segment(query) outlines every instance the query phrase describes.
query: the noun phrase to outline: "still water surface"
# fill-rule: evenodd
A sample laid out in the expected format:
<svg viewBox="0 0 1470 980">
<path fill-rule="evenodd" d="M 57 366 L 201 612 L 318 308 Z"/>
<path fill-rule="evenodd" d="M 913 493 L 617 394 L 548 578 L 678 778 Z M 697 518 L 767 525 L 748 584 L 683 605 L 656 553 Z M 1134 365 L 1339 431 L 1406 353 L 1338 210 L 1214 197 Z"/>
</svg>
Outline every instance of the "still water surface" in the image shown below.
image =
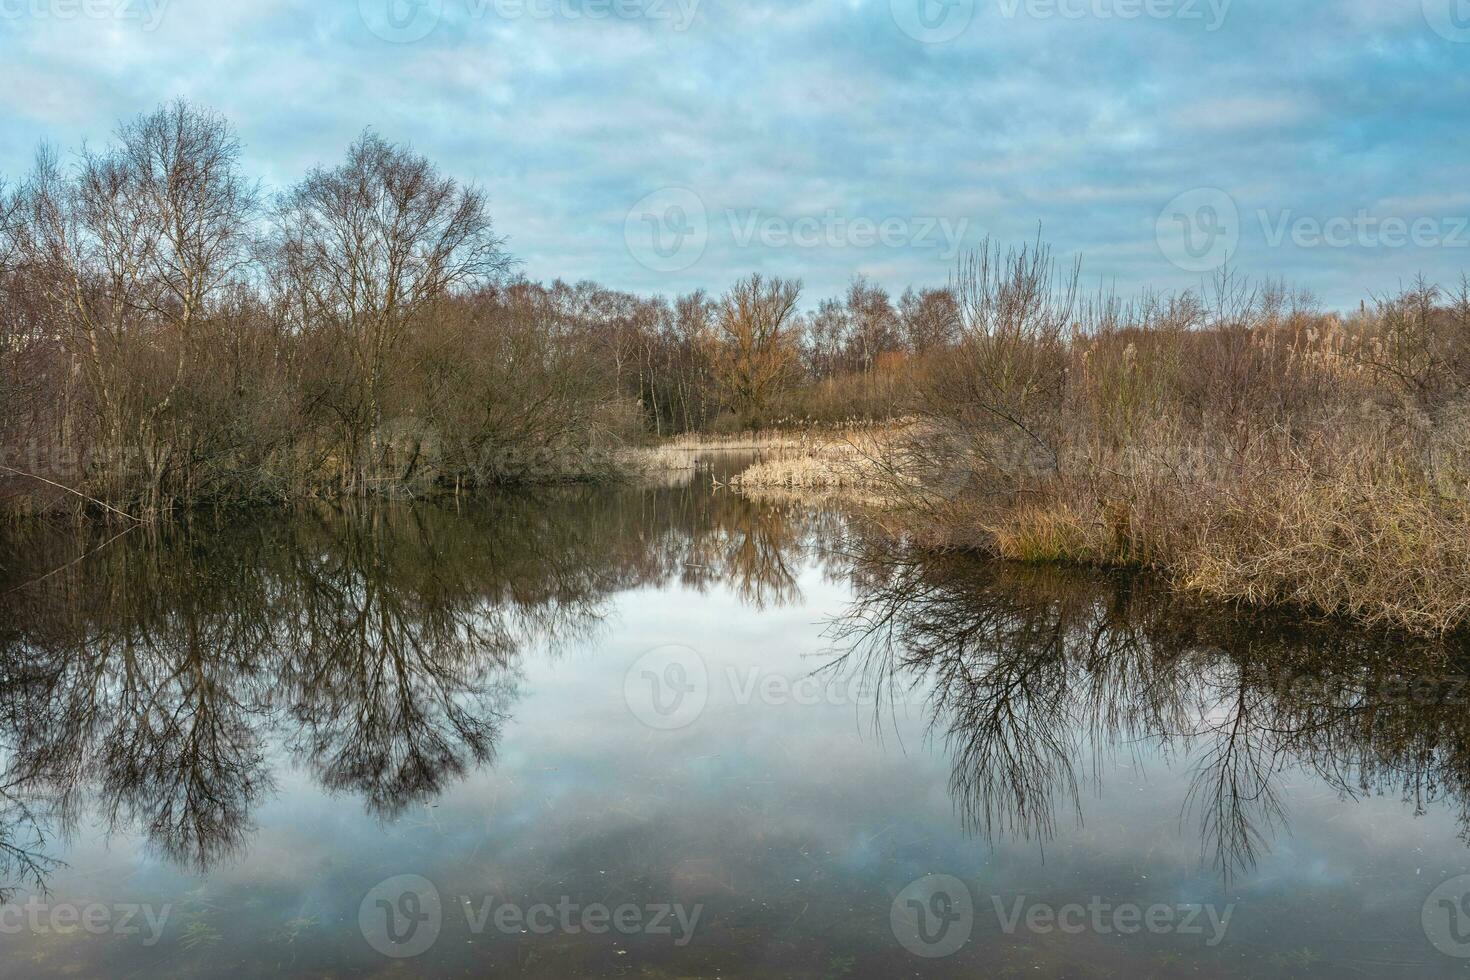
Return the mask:
<svg viewBox="0 0 1470 980">
<path fill-rule="evenodd" d="M 916 556 L 822 507 L 757 503 L 698 487 L 574 490 L 446 506 L 319 510 L 106 539 L 36 526 L 6 536 L 0 567 L 0 885 L 0 975 L 9 976 L 1051 977 L 1466 976 L 1470 959 L 1469 869 L 1470 710 L 1463 651 L 1182 603 L 1144 580 Z"/>
</svg>

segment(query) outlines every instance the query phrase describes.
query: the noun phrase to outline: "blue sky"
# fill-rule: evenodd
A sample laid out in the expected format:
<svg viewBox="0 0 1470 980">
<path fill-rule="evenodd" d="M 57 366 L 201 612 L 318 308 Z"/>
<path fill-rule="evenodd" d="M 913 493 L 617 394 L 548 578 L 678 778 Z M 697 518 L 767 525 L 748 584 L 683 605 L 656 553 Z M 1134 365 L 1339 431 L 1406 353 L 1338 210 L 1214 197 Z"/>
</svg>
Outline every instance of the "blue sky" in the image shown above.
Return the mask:
<svg viewBox="0 0 1470 980">
<path fill-rule="evenodd" d="M 1062 254 L 1081 254 L 1088 283 L 1187 288 L 1227 256 L 1246 274 L 1283 276 L 1343 308 L 1421 273 L 1447 283 L 1470 269 L 1470 0 L 519 0 L 0 0 L 0 175 L 20 177 L 40 139 L 69 147 L 105 140 L 116 121 L 181 95 L 224 111 L 246 142 L 246 167 L 270 188 L 283 188 L 313 164 L 334 162 L 364 126 L 417 147 L 453 175 L 486 187 L 501 231 L 531 278 L 593 278 L 619 288 L 670 293 L 700 286 L 717 291 L 752 270 L 803 278 L 809 304 L 863 273 L 895 289 L 945 281 L 959 251 L 988 234 L 1012 242 L 1043 234 Z"/>
</svg>

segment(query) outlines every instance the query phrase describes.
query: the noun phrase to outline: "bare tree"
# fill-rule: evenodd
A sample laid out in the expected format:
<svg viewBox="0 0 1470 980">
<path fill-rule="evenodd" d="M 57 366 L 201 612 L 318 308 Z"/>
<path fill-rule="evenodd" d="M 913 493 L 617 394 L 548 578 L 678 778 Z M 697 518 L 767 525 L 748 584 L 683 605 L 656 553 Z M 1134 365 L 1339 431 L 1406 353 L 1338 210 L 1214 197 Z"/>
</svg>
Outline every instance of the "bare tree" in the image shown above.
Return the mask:
<svg viewBox="0 0 1470 980">
<path fill-rule="evenodd" d="M 849 361 L 864 372 L 871 371 L 879 357 L 901 349 L 898 318 L 887 291 L 859 276 L 850 285 L 846 304 L 851 327 Z"/>
<path fill-rule="evenodd" d="M 821 379 L 833 376 L 841 369 L 844 355 L 851 333 L 851 322 L 846 305 L 840 299 L 829 299 L 821 302 L 816 311 L 806 318 L 804 325 L 803 350 L 808 370 L 813 377 Z"/>
<path fill-rule="evenodd" d="M 362 449 L 370 450 L 369 466 L 377 466 L 385 389 L 390 364 L 411 324 L 448 294 L 489 283 L 510 268 L 499 237 L 495 236 L 483 192 L 443 176 L 426 158 L 367 131 L 349 147 L 346 161 L 335 169 L 315 169 L 276 207 L 274 266 L 302 329 L 326 328 L 341 335 L 350 356 L 354 396 L 336 407 L 348 434 L 351 463 L 360 466 Z"/>
<path fill-rule="evenodd" d="M 1060 277 L 1050 249 L 1041 243 L 1007 251 L 988 241 L 961 263 L 955 286 L 961 317 L 962 336 L 949 369 L 940 373 L 934 405 L 955 407 L 962 427 L 974 434 L 997 430 L 1021 436 L 1054 465 L 1057 454 L 1055 427 L 1066 377 L 1066 338 L 1076 312 L 1079 265 Z"/>
<path fill-rule="evenodd" d="M 145 216 L 150 230 L 156 234 L 152 248 L 142 254 L 149 287 L 144 297 L 155 316 L 178 324 L 186 338 L 193 324 L 207 312 L 208 301 L 241 274 L 249 258 L 249 234 L 259 198 L 256 189 L 239 171 L 240 142 L 224 117 L 181 100 L 120 126 L 116 165 L 127 169 L 137 201 L 135 212 Z"/>
<path fill-rule="evenodd" d="M 960 322 L 959 308 L 952 290 L 942 288 L 924 289 L 917 293 L 910 287 L 904 292 L 899 305 L 899 315 L 904 341 L 911 352 L 917 354 L 944 347 L 954 342 L 959 332 Z"/>
<path fill-rule="evenodd" d="M 97 437 L 92 462 L 114 485 L 122 481 L 125 449 L 146 468 L 156 495 L 168 467 L 191 458 L 189 420 L 165 434 L 165 416 L 183 379 L 193 328 L 242 275 L 256 195 L 238 171 L 239 143 L 227 122 L 217 115 L 180 101 L 119 126 L 116 143 L 100 152 L 83 148 L 73 173 L 64 172 L 55 150 L 42 146 L 30 177 L 9 201 L 0 233 L 14 273 L 25 283 L 29 313 L 42 339 L 60 344 L 81 368 L 91 401 L 69 407 L 91 415 L 61 419 L 68 433 L 83 425 Z M 168 328 L 179 330 L 171 377 L 140 374 L 151 355 L 140 341 Z"/>
<path fill-rule="evenodd" d="M 772 397 L 791 379 L 795 358 L 796 305 L 801 295 L 800 281 L 779 278 L 765 279 L 758 273 L 734 285 L 722 299 L 716 316 L 717 342 L 716 372 L 729 403 L 744 425 L 752 428 L 761 422 Z"/>
<path fill-rule="evenodd" d="M 38 149 L 33 170 L 18 192 L 14 218 L 6 231 L 6 250 L 47 311 L 46 315 L 70 353 L 80 362 L 101 414 L 104 433 L 116 426 L 115 352 L 134 311 L 146 305 L 143 270 L 157 241 L 124 162 L 115 157 L 84 152 L 74 180 L 66 179 L 56 150 L 44 145 Z"/>
</svg>

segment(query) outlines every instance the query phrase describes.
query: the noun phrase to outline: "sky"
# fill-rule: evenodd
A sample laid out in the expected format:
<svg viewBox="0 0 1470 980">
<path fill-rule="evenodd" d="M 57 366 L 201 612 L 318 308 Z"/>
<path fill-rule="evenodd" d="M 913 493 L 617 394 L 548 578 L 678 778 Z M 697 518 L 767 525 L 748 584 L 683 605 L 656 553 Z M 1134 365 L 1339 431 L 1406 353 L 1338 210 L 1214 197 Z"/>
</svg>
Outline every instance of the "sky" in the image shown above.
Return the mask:
<svg viewBox="0 0 1470 980">
<path fill-rule="evenodd" d="M 1470 270 L 1470 0 L 250 0 L 0 0 L 0 176 L 22 178 L 41 140 L 69 149 L 106 142 L 117 122 L 180 96 L 221 111 L 238 127 L 246 168 L 270 192 L 284 190 L 313 166 L 334 164 L 365 127 L 428 155 L 450 176 L 482 186 L 522 273 L 533 279 L 595 280 L 614 288 L 671 294 L 701 287 L 716 293 L 753 271 L 802 279 L 808 306 L 862 274 L 892 289 L 945 283 L 963 254 L 989 237 L 1006 244 L 1044 238 L 1064 257 L 1080 256 L 1085 285 L 1135 293 L 1196 287 L 1226 261 L 1246 277 L 1282 277 L 1342 310 L 1390 293 L 1419 273 L 1447 285 Z"/>
</svg>

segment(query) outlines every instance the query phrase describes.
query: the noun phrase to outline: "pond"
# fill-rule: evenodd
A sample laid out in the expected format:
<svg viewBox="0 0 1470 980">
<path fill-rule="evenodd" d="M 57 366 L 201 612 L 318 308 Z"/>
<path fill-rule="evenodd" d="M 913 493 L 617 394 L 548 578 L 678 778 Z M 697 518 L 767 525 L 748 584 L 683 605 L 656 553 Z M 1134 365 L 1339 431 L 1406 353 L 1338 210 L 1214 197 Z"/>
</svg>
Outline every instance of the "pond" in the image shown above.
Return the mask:
<svg viewBox="0 0 1470 980">
<path fill-rule="evenodd" d="M 1463 976 L 1470 967 L 1470 658 L 1461 648 L 1186 602 L 1145 578 L 1032 568 L 914 552 L 822 504 L 749 501 L 698 481 L 686 486 L 554 490 L 462 503 L 305 510 L 122 534 L 32 525 L 5 533 L 0 561 L 0 975 L 844 977 Z"/>
</svg>

